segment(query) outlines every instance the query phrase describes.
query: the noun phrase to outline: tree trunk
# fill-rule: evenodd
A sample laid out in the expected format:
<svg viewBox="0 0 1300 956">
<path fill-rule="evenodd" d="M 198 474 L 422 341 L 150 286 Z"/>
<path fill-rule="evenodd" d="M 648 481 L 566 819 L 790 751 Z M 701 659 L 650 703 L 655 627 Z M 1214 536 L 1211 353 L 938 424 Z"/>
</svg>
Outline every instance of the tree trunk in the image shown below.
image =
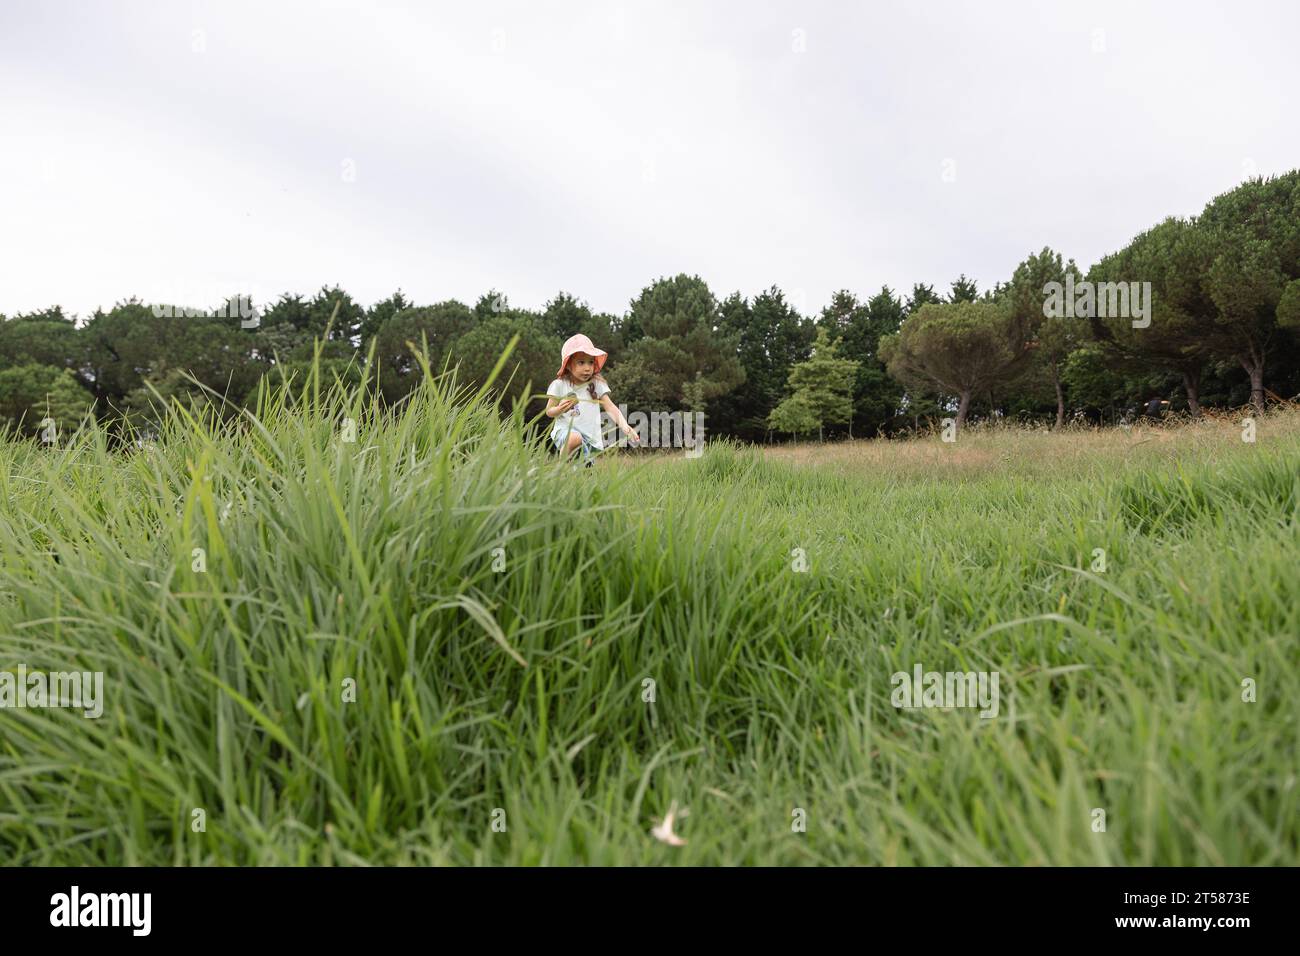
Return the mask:
<svg viewBox="0 0 1300 956">
<path fill-rule="evenodd" d="M 960 394 L 959 406 L 955 423 L 959 432 L 964 426 L 971 399 L 971 389 L 965 389 Z"/>
<path fill-rule="evenodd" d="M 1202 415 L 1199 403 L 1199 384 L 1202 370 L 1183 371 L 1183 379 L 1188 401 L 1189 411 L 1192 416 L 1198 418 Z"/>
<path fill-rule="evenodd" d="M 1263 382 L 1264 364 L 1263 356 L 1252 347 L 1250 357 L 1243 356 L 1239 358 L 1243 368 L 1249 373 L 1251 384 L 1251 403 L 1261 415 L 1265 409 L 1264 403 L 1265 399 Z"/>
<path fill-rule="evenodd" d="M 1053 367 L 1053 380 L 1056 392 L 1057 406 L 1057 413 L 1056 417 L 1055 430 L 1059 431 L 1063 428 L 1065 421 L 1065 408 L 1063 388 L 1057 370 Z"/>
</svg>

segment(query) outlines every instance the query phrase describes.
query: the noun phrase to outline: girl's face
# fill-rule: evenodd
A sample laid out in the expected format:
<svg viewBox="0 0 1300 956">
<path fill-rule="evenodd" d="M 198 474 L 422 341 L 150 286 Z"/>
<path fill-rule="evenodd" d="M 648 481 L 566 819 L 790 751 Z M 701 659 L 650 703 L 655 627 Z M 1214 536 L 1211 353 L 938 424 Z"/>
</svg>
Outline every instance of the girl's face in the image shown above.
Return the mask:
<svg viewBox="0 0 1300 956">
<path fill-rule="evenodd" d="M 568 366 L 569 372 L 573 379 L 578 382 L 587 382 L 593 375 L 595 371 L 595 358 L 584 353 L 575 353 L 571 358 Z"/>
</svg>

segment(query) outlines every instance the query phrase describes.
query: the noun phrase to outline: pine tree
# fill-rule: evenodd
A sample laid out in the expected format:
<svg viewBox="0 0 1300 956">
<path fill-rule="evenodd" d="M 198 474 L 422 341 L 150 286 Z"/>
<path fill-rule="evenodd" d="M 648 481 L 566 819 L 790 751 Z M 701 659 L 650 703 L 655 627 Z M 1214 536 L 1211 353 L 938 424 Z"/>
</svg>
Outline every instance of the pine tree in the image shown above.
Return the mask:
<svg viewBox="0 0 1300 956">
<path fill-rule="evenodd" d="M 768 418 L 771 426 L 778 430 L 800 434 L 816 428 L 824 439 L 824 425 L 847 423 L 851 418 L 854 381 L 860 362 L 838 357 L 836 342 L 832 341 L 826 327 L 818 328 L 812 357 L 791 367 L 788 382 L 789 396 L 776 407 Z"/>
</svg>

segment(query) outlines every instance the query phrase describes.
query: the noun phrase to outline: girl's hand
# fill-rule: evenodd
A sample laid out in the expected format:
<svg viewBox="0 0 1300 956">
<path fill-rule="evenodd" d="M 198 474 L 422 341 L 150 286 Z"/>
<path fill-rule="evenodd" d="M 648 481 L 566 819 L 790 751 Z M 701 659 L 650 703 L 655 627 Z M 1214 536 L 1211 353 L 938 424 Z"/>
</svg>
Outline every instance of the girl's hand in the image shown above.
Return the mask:
<svg viewBox="0 0 1300 956">
<path fill-rule="evenodd" d="M 572 409 L 577 405 L 577 398 L 569 398 L 560 403 L 557 410 L 557 414 L 562 414 L 566 413 Z"/>
</svg>

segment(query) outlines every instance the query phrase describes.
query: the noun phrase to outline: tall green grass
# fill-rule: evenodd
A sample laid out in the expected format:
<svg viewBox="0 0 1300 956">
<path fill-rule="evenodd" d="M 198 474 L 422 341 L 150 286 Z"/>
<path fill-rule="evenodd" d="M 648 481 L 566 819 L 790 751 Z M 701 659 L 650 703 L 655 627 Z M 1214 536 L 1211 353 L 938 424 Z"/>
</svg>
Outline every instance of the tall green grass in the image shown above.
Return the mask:
<svg viewBox="0 0 1300 956">
<path fill-rule="evenodd" d="M 231 419 L 173 407 L 155 442 L 120 449 L 92 422 L 59 448 L 0 441 L 0 669 L 104 671 L 106 711 L 98 721 L 67 710 L 0 710 L 0 857 L 15 864 L 814 864 L 1296 864 L 1300 601 L 1296 514 L 1300 429 L 1293 417 L 1262 428 L 1257 446 L 1118 458 L 1103 468 L 1027 468 L 993 441 L 994 465 L 967 476 L 780 462 L 759 452 L 714 442 L 701 458 L 616 459 L 578 470 L 528 441 L 524 420 L 427 373 L 421 387 L 395 411 L 319 382 L 264 391 L 254 412 Z M 889 676 L 920 663 L 928 670 L 992 670 L 1001 674 L 1001 714 L 984 721 L 972 710 L 895 710 Z M 648 833 L 674 801 L 690 810 L 677 828 L 688 844 L 669 848 Z M 1095 548 L 1106 549 L 1106 572 L 1090 571 Z M 1259 699 L 1242 702 L 1241 680 L 1250 677 Z M 1093 832 L 1094 808 L 1106 810 L 1106 832 Z"/>
</svg>

